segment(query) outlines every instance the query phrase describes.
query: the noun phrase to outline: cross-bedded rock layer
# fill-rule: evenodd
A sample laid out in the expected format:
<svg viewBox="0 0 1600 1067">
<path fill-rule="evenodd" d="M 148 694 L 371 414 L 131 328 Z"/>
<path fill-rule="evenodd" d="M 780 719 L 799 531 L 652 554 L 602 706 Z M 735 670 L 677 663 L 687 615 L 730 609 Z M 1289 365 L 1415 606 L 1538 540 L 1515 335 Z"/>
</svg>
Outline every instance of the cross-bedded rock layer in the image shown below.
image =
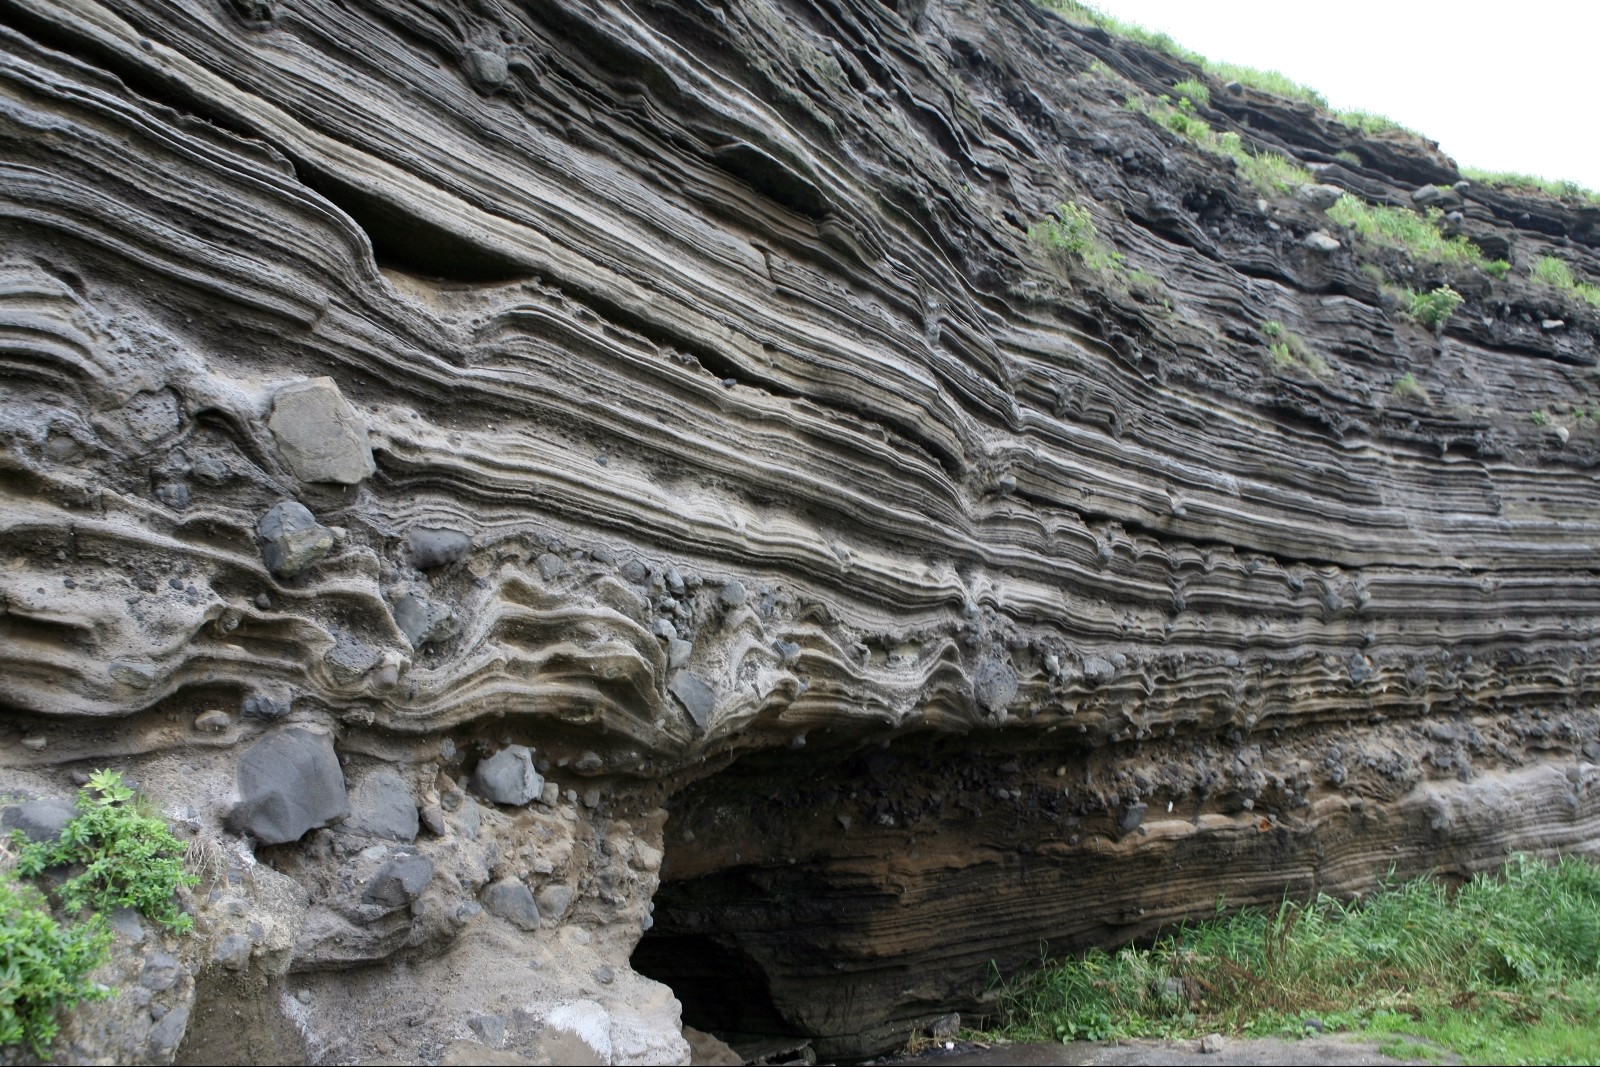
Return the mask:
<svg viewBox="0 0 1600 1067">
<path fill-rule="evenodd" d="M 8 0 L 0 4 L 0 523 L 0 679 L 16 790 L 61 794 L 72 770 L 117 762 L 244 865 L 258 842 L 261 889 L 210 926 L 254 947 L 195 967 L 273 986 L 313 1057 L 438 1056 L 455 1037 L 499 1045 L 599 1027 L 648 986 L 625 967 L 656 885 L 665 801 L 693 835 L 667 833 L 671 937 L 716 936 L 770 981 L 777 1022 L 851 1050 L 881 1043 L 965 996 L 975 966 L 1038 944 L 1137 932 L 1216 900 L 1277 897 L 1286 882 L 1348 892 L 1389 866 L 1480 866 L 1509 849 L 1593 846 L 1596 658 L 1595 311 L 1527 278 L 1527 264 L 1553 253 L 1594 278 L 1600 209 L 1469 188 L 1458 228 L 1515 268 L 1504 280 L 1355 245 L 1319 252 L 1302 239 L 1329 224 L 1309 202 L 1259 195 L 1227 163 L 1121 105 L 1127 92 L 1162 93 L 1193 68 L 1021 3 L 498 3 Z M 1456 180 L 1455 164 L 1411 136 L 1362 136 L 1304 105 L 1216 84 L 1205 117 L 1369 200 L 1410 206 L 1415 185 Z M 480 943 L 571 961 L 594 979 L 541 978 L 544 1009 L 416 1008 L 383 960 L 451 973 Z M 1061 202 L 1080 202 L 1146 283 L 1050 264 L 1027 231 Z M 1380 284 L 1385 274 L 1424 289 L 1448 280 L 1467 300 L 1437 335 L 1402 316 Z M 608 1057 L 673 1057 L 662 1008 L 606 1034 Z M 1273 367 L 1260 328 L 1271 320 L 1306 340 L 1322 369 Z M 930 759 L 917 774 L 859 768 L 860 750 Z M 480 760 L 530 746 L 526 764 L 475 776 Z M 294 992 L 296 978 L 353 969 L 368 977 Z M 744 881 L 771 897 L 729 919 Z M 527 979 L 469 964 L 486 990 Z M 257 905 L 279 923 L 234 928 Z"/>
</svg>

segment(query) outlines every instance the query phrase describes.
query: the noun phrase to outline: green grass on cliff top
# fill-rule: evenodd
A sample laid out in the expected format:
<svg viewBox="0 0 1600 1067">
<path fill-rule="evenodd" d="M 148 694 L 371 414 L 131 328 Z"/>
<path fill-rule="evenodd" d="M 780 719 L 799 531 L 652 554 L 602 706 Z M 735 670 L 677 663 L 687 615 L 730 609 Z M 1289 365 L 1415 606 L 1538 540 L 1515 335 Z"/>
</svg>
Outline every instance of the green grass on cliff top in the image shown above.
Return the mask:
<svg viewBox="0 0 1600 1067">
<path fill-rule="evenodd" d="M 1054 961 L 1002 987 L 1003 1036 L 1015 1040 L 1104 1040 L 1121 1037 L 1189 1037 L 1214 1032 L 1255 1035 L 1302 1035 L 1315 1029 L 1361 1031 L 1401 1048 L 1404 1034 L 1428 1039 L 1474 1063 L 1591 1064 L 1600 1048 L 1600 865 L 1573 857 L 1553 864 L 1517 855 L 1495 876 L 1480 876 L 1453 892 L 1429 878 L 1387 887 L 1349 905 L 1324 896 L 1304 905 L 1287 901 L 1270 911 L 1247 911 L 1186 926 L 1148 946 Z"/>
<path fill-rule="evenodd" d="M 1034 0 L 1040 5 L 1079 25 L 1094 26 L 1116 36 L 1136 41 L 1199 67 L 1222 82 L 1236 82 L 1326 111 L 1345 125 L 1369 137 L 1392 131 L 1420 138 L 1424 135 L 1385 116 L 1362 110 L 1333 110 L 1323 94 L 1276 71 L 1213 61 L 1177 43 L 1170 35 L 1115 18 L 1080 0 Z M 1600 204 L 1600 193 L 1570 181 L 1557 181 L 1527 174 L 1463 168 L 1461 173 L 1473 182 L 1525 191 L 1540 191 L 1557 198 L 1574 198 Z"/>
</svg>

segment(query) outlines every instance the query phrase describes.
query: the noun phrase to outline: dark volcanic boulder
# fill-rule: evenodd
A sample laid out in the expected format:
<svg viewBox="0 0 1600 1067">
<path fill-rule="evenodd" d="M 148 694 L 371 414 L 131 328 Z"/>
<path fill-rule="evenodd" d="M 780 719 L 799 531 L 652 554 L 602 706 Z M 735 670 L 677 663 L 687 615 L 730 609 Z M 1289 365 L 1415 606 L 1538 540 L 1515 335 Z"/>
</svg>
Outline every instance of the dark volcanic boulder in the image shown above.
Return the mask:
<svg viewBox="0 0 1600 1067">
<path fill-rule="evenodd" d="M 350 812 L 342 770 L 328 734 L 291 726 L 255 743 L 240 756 L 237 771 L 239 801 L 228 816 L 230 826 L 266 845 L 296 841 L 309 830 L 343 818 Z"/>
</svg>

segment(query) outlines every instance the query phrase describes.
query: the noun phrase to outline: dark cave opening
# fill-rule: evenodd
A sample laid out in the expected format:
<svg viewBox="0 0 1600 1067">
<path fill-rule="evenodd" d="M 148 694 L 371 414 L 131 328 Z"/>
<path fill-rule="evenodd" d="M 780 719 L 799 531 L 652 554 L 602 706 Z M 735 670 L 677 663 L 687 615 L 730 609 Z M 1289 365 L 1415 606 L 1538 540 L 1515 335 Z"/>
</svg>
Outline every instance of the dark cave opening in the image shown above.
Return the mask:
<svg viewBox="0 0 1600 1067">
<path fill-rule="evenodd" d="M 1090 735 L 997 731 L 809 741 L 805 746 L 749 753 L 670 794 L 653 922 L 632 957 L 634 969 L 669 986 L 682 1004 L 685 1024 L 716 1034 L 742 1053 L 803 1041 L 819 1060 L 856 1061 L 892 1051 L 960 1014 L 964 1021 L 993 1014 L 992 976 L 1016 974 L 1041 955 L 1127 944 L 1215 908 L 1219 891 L 1238 906 L 1317 892 L 1328 868 L 1360 867 L 1378 824 L 1360 806 L 1334 805 L 1313 821 L 1318 786 L 1303 776 L 1310 755 L 1326 748 L 1320 731 L 1280 739 L 1273 750 L 1195 735 L 1118 745 Z M 1398 841 L 1406 839 L 1403 820 L 1380 824 Z"/>
<path fill-rule="evenodd" d="M 745 755 L 727 767 L 680 789 L 669 799 L 660 887 L 655 892 L 653 922 L 633 953 L 633 969 L 670 987 L 682 1005 L 685 1024 L 717 1035 L 743 1054 L 807 1043 L 816 1056 L 850 1062 L 901 1047 L 917 1032 L 957 1011 L 974 1011 L 996 954 L 1019 962 L 1039 951 L 1034 927 L 1007 945 L 951 927 L 951 943 L 941 943 L 937 931 L 945 922 L 983 922 L 973 903 L 987 892 L 967 877 L 974 871 L 1006 867 L 1014 876 L 1037 859 L 1017 844 L 1073 833 L 1081 818 L 1063 807 L 1063 791 L 1053 775 L 1060 753 L 1019 751 L 1005 738 L 929 734 L 886 743 L 857 739 Z M 993 842 L 1012 841 L 995 856 Z"/>
<path fill-rule="evenodd" d="M 646 933 L 630 960 L 635 971 L 668 985 L 683 1006 L 683 1023 L 736 1044 L 757 1037 L 774 1037 L 794 1031 L 773 1002 L 766 970 L 736 946 L 704 934 L 661 932 L 654 928 Z"/>
</svg>

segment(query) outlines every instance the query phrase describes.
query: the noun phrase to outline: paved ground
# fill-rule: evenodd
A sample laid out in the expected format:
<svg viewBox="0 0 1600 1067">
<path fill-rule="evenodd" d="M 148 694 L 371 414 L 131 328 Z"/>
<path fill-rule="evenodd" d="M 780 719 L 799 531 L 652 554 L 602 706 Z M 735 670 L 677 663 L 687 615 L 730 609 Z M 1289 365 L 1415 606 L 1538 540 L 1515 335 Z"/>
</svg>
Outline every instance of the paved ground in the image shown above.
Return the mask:
<svg viewBox="0 0 1600 1067">
<path fill-rule="evenodd" d="M 1010 1044 L 983 1048 L 962 1044 L 952 1051 L 931 1051 L 915 1058 L 880 1062 L 887 1063 L 945 1065 L 1014 1065 L 1018 1067 L 1066 1067 L 1070 1065 L 1204 1065 L 1208 1067 L 1270 1065 L 1293 1067 L 1361 1067 L 1372 1065 L 1430 1064 L 1435 1063 L 1458 1064 L 1460 1059 L 1445 1054 L 1435 1059 L 1394 1059 L 1379 1053 L 1377 1041 L 1360 1041 L 1335 1035 L 1297 1040 L 1265 1039 L 1223 1039 L 1214 1052 L 1203 1052 L 1199 1040 L 1177 1041 L 1132 1040 L 1111 1044 L 1080 1042 L 1068 1044 Z"/>
</svg>

